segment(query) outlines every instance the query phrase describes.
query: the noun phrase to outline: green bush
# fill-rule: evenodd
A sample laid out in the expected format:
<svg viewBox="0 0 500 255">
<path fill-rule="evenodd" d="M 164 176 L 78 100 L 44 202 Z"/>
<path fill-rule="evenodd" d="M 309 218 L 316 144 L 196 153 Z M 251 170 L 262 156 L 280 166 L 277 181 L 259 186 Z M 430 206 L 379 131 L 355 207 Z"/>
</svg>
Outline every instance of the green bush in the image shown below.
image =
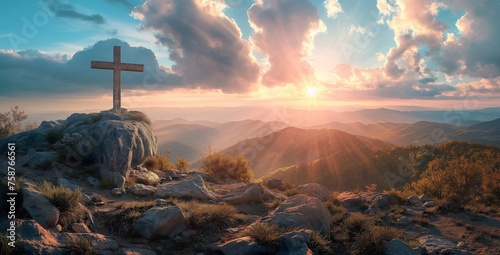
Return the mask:
<svg viewBox="0 0 500 255">
<path fill-rule="evenodd" d="M 253 177 L 253 173 L 249 163 L 245 157 L 241 154 L 235 157 L 228 155 L 224 155 L 220 152 L 210 152 L 208 156 L 204 157 L 202 160 L 202 167 L 206 173 L 218 179 L 224 180 L 229 179 L 239 180 L 245 182 L 249 182 Z"/>
<path fill-rule="evenodd" d="M 79 202 L 82 194 L 79 189 L 72 191 L 71 189 L 60 186 L 55 186 L 51 183 L 45 181 L 37 185 L 40 191 L 60 212 L 59 223 L 64 226 L 77 222 L 83 215 L 83 211 L 80 206 Z"/>
</svg>

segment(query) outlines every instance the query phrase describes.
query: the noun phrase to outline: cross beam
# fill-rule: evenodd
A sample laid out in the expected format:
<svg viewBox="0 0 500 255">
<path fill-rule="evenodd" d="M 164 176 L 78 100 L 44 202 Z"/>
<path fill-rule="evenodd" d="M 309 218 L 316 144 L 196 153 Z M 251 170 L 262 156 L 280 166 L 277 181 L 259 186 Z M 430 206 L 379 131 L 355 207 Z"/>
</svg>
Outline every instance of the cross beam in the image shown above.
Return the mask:
<svg viewBox="0 0 500 255">
<path fill-rule="evenodd" d="M 119 113 L 121 109 L 121 70 L 125 71 L 142 72 L 144 71 L 144 65 L 140 64 L 136 64 L 124 63 L 121 62 L 121 46 L 114 46 L 114 51 L 113 62 L 95 61 L 91 61 L 91 68 L 98 69 L 102 69 L 113 70 L 113 109 L 115 113 Z"/>
</svg>

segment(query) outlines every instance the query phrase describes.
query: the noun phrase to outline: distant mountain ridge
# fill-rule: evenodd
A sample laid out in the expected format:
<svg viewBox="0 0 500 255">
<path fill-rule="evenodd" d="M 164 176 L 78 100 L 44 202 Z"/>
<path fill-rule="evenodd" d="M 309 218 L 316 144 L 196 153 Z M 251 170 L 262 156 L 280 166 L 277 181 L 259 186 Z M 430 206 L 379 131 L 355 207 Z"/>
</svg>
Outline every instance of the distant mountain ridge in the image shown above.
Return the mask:
<svg viewBox="0 0 500 255">
<path fill-rule="evenodd" d="M 224 150 L 223 152 L 232 155 L 242 154 L 250 161 L 256 179 L 278 168 L 313 161 L 329 155 L 337 151 L 355 151 L 365 153 L 369 153 L 378 149 L 394 147 L 394 145 L 378 140 L 370 138 L 352 135 L 342 131 L 329 129 L 313 130 L 306 130 L 293 127 L 289 127 L 263 137 L 248 139 L 238 143 Z"/>
</svg>

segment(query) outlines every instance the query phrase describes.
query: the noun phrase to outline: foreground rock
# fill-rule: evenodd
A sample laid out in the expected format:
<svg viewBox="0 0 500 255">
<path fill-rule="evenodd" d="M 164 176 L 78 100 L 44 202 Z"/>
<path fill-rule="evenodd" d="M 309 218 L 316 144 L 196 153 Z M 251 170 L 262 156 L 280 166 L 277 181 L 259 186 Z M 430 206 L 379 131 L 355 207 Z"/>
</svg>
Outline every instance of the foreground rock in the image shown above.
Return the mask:
<svg viewBox="0 0 500 255">
<path fill-rule="evenodd" d="M 261 219 L 262 222 L 271 225 L 276 225 L 283 229 L 302 228 L 320 232 L 324 234 L 330 234 L 330 222 L 331 214 L 319 199 L 299 194 L 288 198 L 272 212 L 268 215 Z"/>
<path fill-rule="evenodd" d="M 276 241 L 273 245 L 263 244 L 257 242 L 251 237 L 247 236 L 235 239 L 219 245 L 215 247 L 215 250 L 221 251 L 225 255 L 238 255 L 242 254 L 263 255 L 271 254 L 284 255 L 312 255 L 313 253 L 308 247 L 312 231 L 308 230 L 298 230 L 285 233 L 278 237 Z"/>
<path fill-rule="evenodd" d="M 44 158 L 54 159 L 54 150 L 65 156 L 61 161 L 73 168 L 86 160 L 100 166 L 101 177 L 112 179 L 115 172 L 127 178 L 130 170 L 141 163 L 149 157 L 157 154 L 157 140 L 156 133 L 150 125 L 142 121 L 131 120 L 135 117 L 142 113 L 123 110 L 120 115 L 110 111 L 89 114 L 77 113 L 73 114 L 64 121 L 44 121 L 37 129 L 19 134 L 0 140 L 1 147 L 0 151 L 5 152 L 7 143 L 16 143 L 18 150 L 27 151 L 31 148 L 30 155 L 45 155 Z"/>
<path fill-rule="evenodd" d="M 418 239 L 420 243 L 420 247 L 426 251 L 426 254 L 440 254 L 463 255 L 471 255 L 471 253 L 469 252 L 458 249 L 456 244 L 449 240 L 445 238 L 440 236 L 431 235 L 427 235 L 421 237 Z"/>
<path fill-rule="evenodd" d="M 146 239 L 150 239 L 154 237 L 168 237 L 172 238 L 178 234 L 185 230 L 189 222 L 182 211 L 179 206 L 170 206 L 168 207 L 160 207 L 152 208 L 145 212 L 143 216 L 134 222 L 133 226 L 135 231 L 142 237 Z"/>
<path fill-rule="evenodd" d="M 129 191 L 135 195 L 142 196 L 148 196 L 152 195 L 156 192 L 156 188 L 148 185 L 140 184 L 133 184 L 129 189 Z"/>
<path fill-rule="evenodd" d="M 60 214 L 59 210 L 54 206 L 33 184 L 25 182 L 22 187 L 23 201 L 22 205 L 34 220 L 39 223 L 42 227 L 46 228 L 50 228 L 54 226 L 58 223 Z"/>
<path fill-rule="evenodd" d="M 420 249 L 412 249 L 408 244 L 404 242 L 399 239 L 395 239 L 391 241 L 384 244 L 384 255 L 420 255 L 421 253 Z"/>
<path fill-rule="evenodd" d="M 164 198 L 172 197 L 177 198 L 186 198 L 206 200 L 212 200 L 216 198 L 211 191 L 209 191 L 205 185 L 204 181 L 200 175 L 196 175 L 191 178 L 183 180 L 172 182 L 168 182 L 160 185 L 154 195 Z"/>
<path fill-rule="evenodd" d="M 309 196 L 318 198 L 319 199 L 324 202 L 329 200 L 331 198 L 330 191 L 325 187 L 319 184 L 315 183 L 308 183 L 299 186 L 295 189 L 297 190 L 301 193 L 305 194 Z"/>
<path fill-rule="evenodd" d="M 234 204 L 242 204 L 263 203 L 263 189 L 261 185 L 255 183 L 251 183 L 244 186 L 237 188 L 226 194 L 222 200 L 229 203 Z"/>
<path fill-rule="evenodd" d="M 363 200 L 361 196 L 358 195 L 351 192 L 344 192 L 340 194 L 336 197 L 341 201 L 343 207 L 348 208 L 357 208 L 363 204 Z"/>
</svg>

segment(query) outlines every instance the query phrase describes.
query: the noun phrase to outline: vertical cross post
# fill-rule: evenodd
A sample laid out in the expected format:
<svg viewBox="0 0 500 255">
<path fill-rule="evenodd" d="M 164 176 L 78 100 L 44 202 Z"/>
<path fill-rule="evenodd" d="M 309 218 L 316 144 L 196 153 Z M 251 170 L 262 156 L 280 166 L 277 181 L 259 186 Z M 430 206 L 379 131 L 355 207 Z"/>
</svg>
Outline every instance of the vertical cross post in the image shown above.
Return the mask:
<svg viewBox="0 0 500 255">
<path fill-rule="evenodd" d="M 136 64 L 124 63 L 121 62 L 121 46 L 114 46 L 113 53 L 113 62 L 95 61 L 91 61 L 91 68 L 98 69 L 102 69 L 113 70 L 113 111 L 116 113 L 120 113 L 121 109 L 121 71 L 123 70 L 125 71 L 142 72 L 144 71 L 144 65 L 140 64 Z"/>
</svg>

